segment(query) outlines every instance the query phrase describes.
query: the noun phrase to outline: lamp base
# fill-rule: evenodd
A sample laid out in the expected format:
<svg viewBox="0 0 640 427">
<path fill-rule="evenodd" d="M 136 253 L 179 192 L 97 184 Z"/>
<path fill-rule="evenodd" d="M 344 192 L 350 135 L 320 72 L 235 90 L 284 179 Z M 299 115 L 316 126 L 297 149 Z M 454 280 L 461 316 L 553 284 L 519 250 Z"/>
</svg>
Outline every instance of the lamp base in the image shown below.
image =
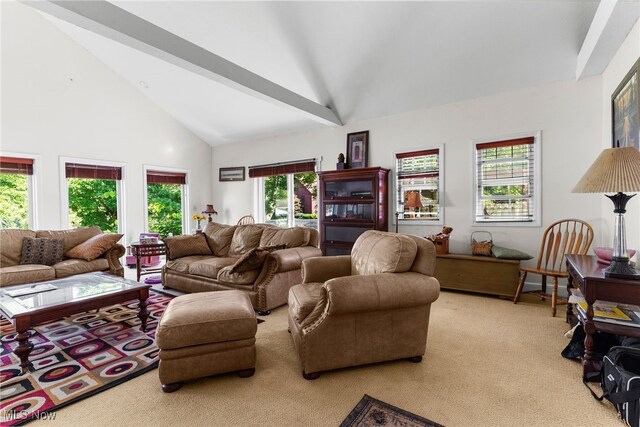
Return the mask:
<svg viewBox="0 0 640 427">
<path fill-rule="evenodd" d="M 640 272 L 629 265 L 629 258 L 625 257 L 613 257 L 610 266 L 604 270 L 604 276 L 608 278 L 617 278 L 631 280 L 640 280 Z"/>
</svg>

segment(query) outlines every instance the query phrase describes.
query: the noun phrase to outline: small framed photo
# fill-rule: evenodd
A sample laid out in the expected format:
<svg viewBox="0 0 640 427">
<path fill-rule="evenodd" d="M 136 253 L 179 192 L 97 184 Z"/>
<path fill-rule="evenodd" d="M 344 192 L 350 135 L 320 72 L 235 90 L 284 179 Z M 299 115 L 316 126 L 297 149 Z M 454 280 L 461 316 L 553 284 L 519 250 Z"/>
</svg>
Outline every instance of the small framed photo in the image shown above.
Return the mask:
<svg viewBox="0 0 640 427">
<path fill-rule="evenodd" d="M 229 167 L 227 168 L 219 168 L 219 182 L 234 181 L 245 181 L 245 167 Z"/>
<path fill-rule="evenodd" d="M 612 96 L 612 147 L 624 147 L 631 146 L 640 149 L 640 58 L 634 65 L 624 78 Z"/>
<path fill-rule="evenodd" d="M 362 132 L 350 133 L 347 136 L 347 168 L 362 168 L 367 167 L 368 157 L 368 149 L 369 131 L 360 131 Z"/>
</svg>

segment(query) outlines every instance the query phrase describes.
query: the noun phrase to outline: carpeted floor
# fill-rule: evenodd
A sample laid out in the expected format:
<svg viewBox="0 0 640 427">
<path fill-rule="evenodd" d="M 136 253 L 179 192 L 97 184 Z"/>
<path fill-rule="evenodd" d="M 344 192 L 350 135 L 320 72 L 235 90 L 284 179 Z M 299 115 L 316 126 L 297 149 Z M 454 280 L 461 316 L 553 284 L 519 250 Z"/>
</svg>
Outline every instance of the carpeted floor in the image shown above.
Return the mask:
<svg viewBox="0 0 640 427">
<path fill-rule="evenodd" d="M 46 425 L 76 426 L 103 425 L 161 426 L 165 425 L 224 426 L 338 426 L 365 394 L 447 426 L 612 426 L 621 425 L 611 404 L 595 402 L 581 382 L 581 368 L 579 363 L 562 358 L 559 353 L 569 341 L 562 335 L 568 328 L 561 314 L 552 319 L 548 305 L 527 295 L 517 306 L 508 300 L 445 291 L 433 306 L 426 355 L 420 364 L 400 361 L 325 373 L 313 382 L 302 379 L 299 362 L 287 329 L 287 306 L 274 310 L 257 331 L 257 374 L 245 379 L 229 374 L 188 383 L 177 393 L 163 394 L 155 370 L 104 392 L 58 411 L 54 421 L 48 420 Z"/>
</svg>

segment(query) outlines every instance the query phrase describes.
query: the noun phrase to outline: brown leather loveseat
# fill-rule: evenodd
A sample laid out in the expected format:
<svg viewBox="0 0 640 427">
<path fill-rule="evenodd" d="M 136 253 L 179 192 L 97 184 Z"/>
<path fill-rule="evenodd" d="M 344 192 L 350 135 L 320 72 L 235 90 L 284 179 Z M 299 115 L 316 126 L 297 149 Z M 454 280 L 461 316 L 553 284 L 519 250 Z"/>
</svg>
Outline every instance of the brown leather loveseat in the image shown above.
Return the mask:
<svg viewBox="0 0 640 427">
<path fill-rule="evenodd" d="M 229 225 L 209 222 L 201 235 L 170 238 L 164 239 L 168 249 L 167 262 L 162 271 L 162 280 L 163 286 L 191 293 L 235 289 L 244 291 L 248 294 L 255 310 L 262 314 L 269 314 L 270 310 L 286 304 L 289 289 L 302 281 L 301 268 L 302 261 L 307 258 L 321 256 L 322 252 L 318 247 L 318 230 L 304 227 L 281 228 L 267 224 Z"/>
<path fill-rule="evenodd" d="M 436 259 L 434 245 L 425 238 L 370 230 L 362 234 L 355 242 L 351 255 L 306 259 L 303 263 L 303 283 L 291 288 L 289 295 L 289 328 L 303 368 L 303 376 L 307 379 L 316 379 L 320 372 L 340 368 L 405 358 L 418 363 L 425 353 L 431 303 L 438 298 L 440 290 L 439 282 L 432 276 Z"/>
<path fill-rule="evenodd" d="M 102 271 L 116 275 L 123 276 L 125 272 L 119 258 L 125 254 L 125 247 L 118 242 L 123 235 L 117 234 L 106 234 L 97 226 L 63 230 L 46 230 L 6 229 L 0 230 L 0 287 L 52 280 L 85 273 Z M 62 243 L 62 245 L 45 249 L 36 246 L 45 243 L 43 239 L 50 243 Z M 37 264 L 28 259 L 30 254 L 45 261 Z"/>
</svg>

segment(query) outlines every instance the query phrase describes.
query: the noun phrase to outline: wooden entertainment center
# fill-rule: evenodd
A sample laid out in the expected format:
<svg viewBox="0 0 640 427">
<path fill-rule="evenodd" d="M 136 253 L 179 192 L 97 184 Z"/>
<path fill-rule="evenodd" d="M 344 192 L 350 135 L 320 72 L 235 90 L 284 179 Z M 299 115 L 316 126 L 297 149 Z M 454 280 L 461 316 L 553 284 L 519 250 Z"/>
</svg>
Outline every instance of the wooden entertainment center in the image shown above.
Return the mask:
<svg viewBox="0 0 640 427">
<path fill-rule="evenodd" d="M 517 289 L 519 274 L 519 260 L 508 260 L 485 256 L 477 256 L 461 254 L 437 254 L 437 258 L 434 276 L 439 280 L 441 288 L 474 292 L 494 295 L 504 297 L 513 298 Z"/>
</svg>

